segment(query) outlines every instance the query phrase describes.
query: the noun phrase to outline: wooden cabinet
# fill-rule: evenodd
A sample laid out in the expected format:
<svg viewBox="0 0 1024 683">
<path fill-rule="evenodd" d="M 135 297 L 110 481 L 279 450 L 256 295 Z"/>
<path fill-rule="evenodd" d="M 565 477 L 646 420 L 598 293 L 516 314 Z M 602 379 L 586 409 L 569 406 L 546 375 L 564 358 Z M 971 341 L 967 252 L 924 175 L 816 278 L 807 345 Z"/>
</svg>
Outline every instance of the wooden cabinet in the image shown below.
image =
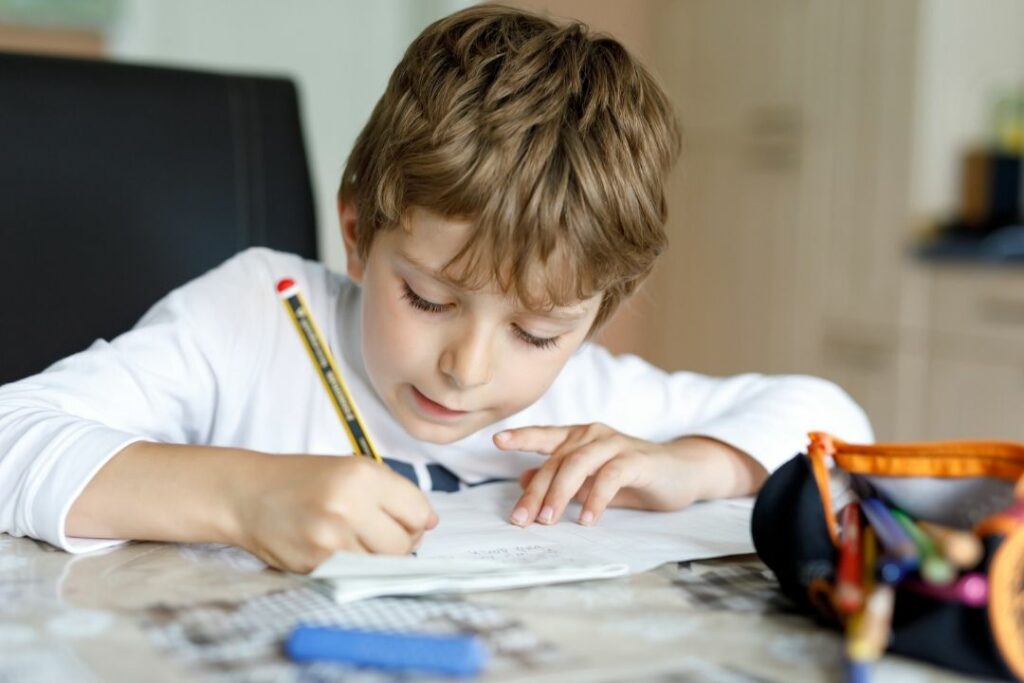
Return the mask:
<svg viewBox="0 0 1024 683">
<path fill-rule="evenodd" d="M 1024 441 L 1024 269 L 971 266 L 936 266 L 931 268 L 930 317 L 927 379 L 923 392 L 925 408 L 925 431 L 929 438 L 1000 438 Z"/>
<path fill-rule="evenodd" d="M 684 132 L 682 160 L 669 186 L 669 247 L 646 290 L 657 302 L 661 315 L 647 317 L 644 354 L 668 368 L 689 368 L 712 374 L 730 374 L 746 371 L 780 371 L 793 365 L 790 357 L 798 331 L 795 300 L 801 298 L 798 272 L 791 266 L 799 247 L 798 204 L 794 201 L 801 179 L 800 158 L 806 135 L 802 113 L 804 45 L 808 29 L 801 0 L 696 0 L 660 3 L 661 15 L 653 33 L 653 65 L 678 109 Z"/>
<path fill-rule="evenodd" d="M 722 375 L 745 371 L 813 373 L 837 381 L 866 408 L 881 438 L 905 437 L 920 428 L 923 418 L 919 393 L 925 369 L 913 334 L 904 334 L 907 309 L 915 305 L 903 266 L 912 226 L 909 216 L 918 2 L 818 0 L 812 3 L 783 0 L 754 3 L 726 0 L 690 0 L 665 4 L 661 31 L 655 31 L 654 65 L 680 110 L 686 138 L 680 172 L 673 179 L 670 198 L 670 248 L 648 289 L 665 315 L 645 319 L 647 346 L 641 350 L 660 364 Z"/>
<path fill-rule="evenodd" d="M 1024 269 L 943 268 L 917 263 L 910 253 L 922 221 L 949 214 L 955 204 L 954 170 L 970 129 L 978 129 L 985 90 L 1005 77 L 1021 83 L 1024 45 L 1019 39 L 1024 3 L 996 2 L 983 13 L 967 0 L 757 0 L 650 0 L 625 4 L 607 0 L 530 0 L 529 4 L 582 19 L 622 37 L 658 74 L 679 111 L 684 133 L 683 156 L 669 188 L 669 248 L 636 301 L 617 320 L 620 342 L 612 348 L 641 353 L 664 367 L 726 375 L 746 371 L 812 373 L 837 381 L 868 411 L 880 440 L 910 440 L 975 435 L 1023 438 L 1024 410 Z"/>
<path fill-rule="evenodd" d="M 893 390 L 894 380 L 899 375 L 899 358 L 895 344 L 879 333 L 850 331 L 840 334 L 833 328 L 833 336 L 823 338 L 821 345 L 821 365 L 829 379 L 839 384 L 868 411 L 876 434 L 892 435 L 898 431 L 900 420 L 900 405 L 897 392 Z"/>
<path fill-rule="evenodd" d="M 930 328 L 934 333 L 938 344 L 964 353 L 981 356 L 1019 357 L 1024 361 L 1024 269 L 1008 267 L 984 267 L 977 265 L 937 265 L 931 268 L 930 317 Z"/>
<path fill-rule="evenodd" d="M 947 356 L 936 352 L 930 363 L 926 402 L 927 417 L 926 430 L 928 437 L 933 439 L 964 438 L 1007 439 L 1024 441 L 1024 362 L 1002 362 L 966 356 Z"/>
</svg>

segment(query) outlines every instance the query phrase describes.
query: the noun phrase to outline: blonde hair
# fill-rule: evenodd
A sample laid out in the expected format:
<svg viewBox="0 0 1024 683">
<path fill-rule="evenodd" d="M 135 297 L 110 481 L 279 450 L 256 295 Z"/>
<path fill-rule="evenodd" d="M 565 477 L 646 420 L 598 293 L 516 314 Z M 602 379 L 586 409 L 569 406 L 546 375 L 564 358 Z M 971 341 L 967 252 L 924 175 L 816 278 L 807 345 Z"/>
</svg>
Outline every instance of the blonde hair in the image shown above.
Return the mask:
<svg viewBox="0 0 1024 683">
<path fill-rule="evenodd" d="M 493 280 L 533 310 L 564 305 L 602 293 L 601 307 L 591 332 L 597 329 L 650 272 L 656 257 L 666 247 L 664 182 L 679 153 L 679 129 L 666 95 L 648 72 L 615 39 L 590 33 L 579 21 L 560 25 L 532 13 L 502 6 L 484 5 L 466 9 L 431 24 L 410 45 L 347 159 L 339 194 L 357 207 L 357 251 L 365 260 L 377 231 L 400 225 L 409 207 L 420 206 L 446 217 L 470 220 L 475 227 L 466 243 L 444 268 L 445 275 L 468 289 L 483 286 Z M 543 292 L 535 289 L 537 267 L 547 268 Z"/>
</svg>

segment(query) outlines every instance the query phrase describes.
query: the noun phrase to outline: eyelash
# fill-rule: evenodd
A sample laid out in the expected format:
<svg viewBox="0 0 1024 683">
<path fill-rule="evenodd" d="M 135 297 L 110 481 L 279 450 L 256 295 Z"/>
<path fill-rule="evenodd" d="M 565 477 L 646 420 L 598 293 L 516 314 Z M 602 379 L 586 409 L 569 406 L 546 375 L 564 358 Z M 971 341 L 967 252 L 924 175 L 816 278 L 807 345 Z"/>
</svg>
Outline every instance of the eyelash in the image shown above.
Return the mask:
<svg viewBox="0 0 1024 683">
<path fill-rule="evenodd" d="M 513 332 L 518 338 L 531 346 L 540 349 L 548 349 L 557 347 L 558 341 L 558 337 L 544 338 L 537 337 L 528 333 L 517 325 L 513 325 Z"/>
<path fill-rule="evenodd" d="M 407 283 L 403 281 L 403 298 L 411 304 L 416 309 L 430 313 L 440 313 L 446 311 L 449 306 L 442 304 L 438 304 L 427 300 L 415 293 Z"/>
<path fill-rule="evenodd" d="M 415 293 L 407 282 L 403 282 L 403 292 L 402 297 L 415 309 L 429 313 L 441 313 L 448 310 L 449 304 L 438 304 L 427 300 Z M 532 335 L 521 328 L 517 325 L 513 325 L 513 332 L 517 338 L 533 347 L 540 349 L 548 349 L 557 347 L 559 337 L 542 338 Z"/>
</svg>

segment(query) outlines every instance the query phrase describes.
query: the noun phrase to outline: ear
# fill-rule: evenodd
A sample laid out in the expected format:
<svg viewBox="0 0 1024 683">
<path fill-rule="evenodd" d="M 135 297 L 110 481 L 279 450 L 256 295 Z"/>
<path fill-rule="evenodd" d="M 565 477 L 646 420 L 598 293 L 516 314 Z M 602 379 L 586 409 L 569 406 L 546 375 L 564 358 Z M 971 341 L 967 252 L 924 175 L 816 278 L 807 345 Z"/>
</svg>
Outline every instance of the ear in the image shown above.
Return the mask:
<svg viewBox="0 0 1024 683">
<path fill-rule="evenodd" d="M 339 196 L 338 201 L 338 207 L 339 221 L 346 252 L 346 263 L 347 273 L 350 279 L 357 284 L 361 284 L 365 270 L 363 262 L 358 253 L 357 246 L 358 214 L 354 203 L 346 200 Z"/>
</svg>

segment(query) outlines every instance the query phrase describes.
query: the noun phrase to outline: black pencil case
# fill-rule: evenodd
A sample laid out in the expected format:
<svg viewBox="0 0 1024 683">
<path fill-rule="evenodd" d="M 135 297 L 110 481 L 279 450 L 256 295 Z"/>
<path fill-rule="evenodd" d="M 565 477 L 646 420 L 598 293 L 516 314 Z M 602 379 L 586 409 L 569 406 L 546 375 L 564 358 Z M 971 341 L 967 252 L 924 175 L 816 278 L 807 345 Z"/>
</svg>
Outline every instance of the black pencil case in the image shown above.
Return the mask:
<svg viewBox="0 0 1024 683">
<path fill-rule="evenodd" d="M 980 518 L 973 530 L 983 541 L 983 557 L 976 570 L 987 575 L 989 588 L 987 604 L 977 608 L 896 587 L 888 652 L 923 660 L 967 674 L 1011 680 L 1024 680 L 1024 523 L 1024 444 L 986 441 L 856 445 L 816 432 L 806 454 L 797 455 L 769 477 L 758 495 L 753 512 L 752 533 L 756 552 L 776 576 L 782 591 L 800 610 L 833 629 L 843 625 L 833 599 L 838 551 L 837 521 L 831 481 L 848 474 L 853 480 L 870 481 L 893 497 L 902 484 L 912 484 L 918 498 L 931 487 L 941 488 L 944 499 L 954 501 L 956 510 L 977 510 L 994 504 L 999 509 Z M 1003 482 L 1010 504 L 993 500 L 960 500 L 950 496 L 950 484 L 964 483 L 964 491 L 977 492 L 976 482 L 986 477 Z M 892 502 L 902 507 L 912 507 L 897 499 Z"/>
</svg>

